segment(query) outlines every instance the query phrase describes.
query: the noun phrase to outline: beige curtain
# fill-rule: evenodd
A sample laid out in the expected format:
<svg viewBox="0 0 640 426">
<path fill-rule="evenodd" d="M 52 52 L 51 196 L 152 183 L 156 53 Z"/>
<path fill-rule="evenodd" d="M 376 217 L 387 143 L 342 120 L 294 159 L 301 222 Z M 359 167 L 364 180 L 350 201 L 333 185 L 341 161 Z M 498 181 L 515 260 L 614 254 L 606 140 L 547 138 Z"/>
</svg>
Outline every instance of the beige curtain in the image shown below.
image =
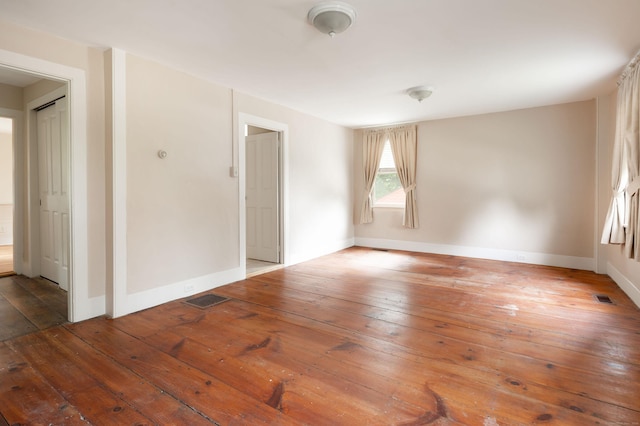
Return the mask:
<svg viewBox="0 0 640 426">
<path fill-rule="evenodd" d="M 417 150 L 417 144 L 416 125 L 392 129 L 389 132 L 389 138 L 394 160 L 400 181 L 403 187 L 405 194 L 405 208 L 403 221 L 403 225 L 407 228 L 418 228 L 419 224 L 416 197 L 416 172 Z"/>
<path fill-rule="evenodd" d="M 612 172 L 612 187 L 613 193 L 601 240 L 602 244 L 625 244 L 625 252 L 628 257 L 640 260 L 640 251 L 638 247 L 640 240 L 640 226 L 638 213 L 640 194 L 640 119 L 640 51 L 629 64 L 623 73 L 618 83 L 616 127 L 613 153 Z"/>
<path fill-rule="evenodd" d="M 373 211 L 372 207 L 373 203 L 372 194 L 372 190 L 382 155 L 386 138 L 386 131 L 382 130 L 376 131 L 368 131 L 363 134 L 363 156 L 364 188 L 363 199 L 359 222 L 361 224 L 373 222 Z"/>
</svg>

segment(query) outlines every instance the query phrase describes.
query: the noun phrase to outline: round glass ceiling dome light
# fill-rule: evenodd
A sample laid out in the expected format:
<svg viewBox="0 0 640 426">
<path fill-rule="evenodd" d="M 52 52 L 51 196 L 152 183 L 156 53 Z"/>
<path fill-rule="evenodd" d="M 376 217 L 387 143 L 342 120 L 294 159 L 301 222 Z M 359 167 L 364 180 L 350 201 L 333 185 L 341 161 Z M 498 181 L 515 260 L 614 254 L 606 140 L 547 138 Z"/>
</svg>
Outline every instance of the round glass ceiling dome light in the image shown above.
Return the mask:
<svg viewBox="0 0 640 426">
<path fill-rule="evenodd" d="M 434 90 L 434 88 L 432 87 L 418 86 L 420 87 L 414 87 L 407 90 L 407 94 L 412 98 L 417 100 L 420 102 L 429 97 L 430 97 Z"/>
<path fill-rule="evenodd" d="M 337 1 L 328 1 L 319 4 L 310 9 L 307 16 L 308 22 L 321 32 L 333 37 L 337 34 L 342 32 L 349 28 L 355 22 L 356 16 L 356 11 L 352 6 L 346 3 Z"/>
</svg>

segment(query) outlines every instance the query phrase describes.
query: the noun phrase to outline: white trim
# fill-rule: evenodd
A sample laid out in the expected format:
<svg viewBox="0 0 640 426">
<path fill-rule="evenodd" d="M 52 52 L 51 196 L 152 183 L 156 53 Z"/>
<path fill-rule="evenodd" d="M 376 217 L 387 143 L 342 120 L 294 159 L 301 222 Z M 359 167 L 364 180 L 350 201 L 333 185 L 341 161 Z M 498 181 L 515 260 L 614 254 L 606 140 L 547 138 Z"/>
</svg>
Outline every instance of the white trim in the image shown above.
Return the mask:
<svg viewBox="0 0 640 426">
<path fill-rule="evenodd" d="M 79 317 L 88 319 L 97 317 L 105 314 L 105 302 L 106 298 L 103 294 L 103 296 L 99 296 L 88 298 L 85 305 L 81 306 L 77 309 L 78 315 Z"/>
<path fill-rule="evenodd" d="M 111 276 L 112 282 L 108 284 L 107 299 L 107 314 L 114 318 L 132 312 L 126 308 L 129 304 L 127 290 L 127 167 L 126 101 L 126 52 L 118 49 L 112 49 L 111 53 L 112 65 L 112 165 L 112 243 L 111 251 L 112 267 Z"/>
<path fill-rule="evenodd" d="M 84 70 L 63 65 L 39 59 L 0 49 L 0 65 L 21 71 L 68 83 L 69 95 L 70 123 L 70 175 L 71 215 L 70 228 L 71 239 L 70 256 L 69 297 L 69 321 L 74 322 L 89 318 L 85 306 L 89 305 L 88 242 L 87 193 L 87 107 L 86 78 Z"/>
<path fill-rule="evenodd" d="M 379 248 L 448 255 L 495 260 L 551 266 L 585 270 L 593 270 L 595 260 L 591 258 L 568 256 L 542 253 L 519 251 L 474 247 L 459 246 L 407 241 L 367 238 L 355 238 L 355 245 L 364 247 Z"/>
<path fill-rule="evenodd" d="M 281 174 L 281 210 L 282 214 L 281 223 L 281 233 L 282 255 L 281 264 L 290 265 L 289 222 L 289 182 L 288 178 L 289 162 L 289 128 L 287 124 L 244 113 L 238 111 L 237 129 L 236 134 L 238 150 L 239 204 L 239 260 L 240 268 L 243 272 L 242 278 L 246 278 L 246 169 L 245 165 L 246 159 L 245 126 L 249 125 L 282 133 L 282 153 L 281 157 L 282 163 L 280 170 Z"/>
<path fill-rule="evenodd" d="M 23 216 L 24 216 L 23 198 L 17 199 L 22 196 L 25 186 L 23 168 L 24 163 L 23 136 L 23 111 L 4 108 L 0 108 L 0 116 L 13 119 L 12 139 L 13 159 L 13 236 L 12 240 L 13 250 L 13 271 L 19 274 L 23 274 L 23 242 L 24 234 L 23 230 L 24 224 Z"/>
<path fill-rule="evenodd" d="M 607 273 L 616 283 L 629 297 L 640 309 L 640 288 L 634 285 L 629 279 L 610 263 L 607 263 Z"/>
<path fill-rule="evenodd" d="M 600 265 L 602 261 L 599 240 L 600 240 L 598 230 L 599 226 L 600 210 L 599 206 L 600 202 L 600 172 L 599 163 L 600 156 L 599 149 L 601 144 L 600 131 L 602 127 L 600 123 L 601 117 L 600 101 L 599 97 L 595 97 L 596 117 L 595 123 L 596 125 L 594 147 L 595 154 L 594 163 L 595 172 L 594 175 L 594 217 L 593 254 L 595 259 L 594 270 L 601 274 Z"/>
<path fill-rule="evenodd" d="M 236 268 L 233 269 L 214 273 L 199 277 L 136 293 L 128 295 L 125 306 L 119 306 L 120 312 L 132 313 L 153 307 L 168 302 L 213 289 L 220 286 L 243 279 L 246 275 L 246 269 Z"/>
</svg>

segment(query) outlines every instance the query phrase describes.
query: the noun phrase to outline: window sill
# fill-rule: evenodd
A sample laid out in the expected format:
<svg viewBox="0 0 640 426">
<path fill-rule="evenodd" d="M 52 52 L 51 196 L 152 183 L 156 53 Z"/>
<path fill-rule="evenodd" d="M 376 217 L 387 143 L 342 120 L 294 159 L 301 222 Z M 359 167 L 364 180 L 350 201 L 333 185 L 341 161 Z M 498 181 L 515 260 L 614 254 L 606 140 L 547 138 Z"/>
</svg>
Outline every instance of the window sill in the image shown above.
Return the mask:
<svg viewBox="0 0 640 426">
<path fill-rule="evenodd" d="M 375 208 L 394 209 L 404 209 L 405 206 L 404 205 L 394 204 L 376 204 L 372 207 Z"/>
</svg>

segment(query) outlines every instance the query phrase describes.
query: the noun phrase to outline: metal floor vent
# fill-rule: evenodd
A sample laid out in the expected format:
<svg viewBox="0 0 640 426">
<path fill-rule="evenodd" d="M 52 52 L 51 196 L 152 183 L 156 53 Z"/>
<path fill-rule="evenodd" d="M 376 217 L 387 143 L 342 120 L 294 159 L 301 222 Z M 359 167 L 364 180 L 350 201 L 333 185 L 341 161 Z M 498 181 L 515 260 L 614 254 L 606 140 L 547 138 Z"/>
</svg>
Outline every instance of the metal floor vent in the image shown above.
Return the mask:
<svg viewBox="0 0 640 426">
<path fill-rule="evenodd" d="M 224 302 L 230 299 L 224 297 L 213 294 L 207 294 L 191 299 L 185 301 L 185 303 L 204 309 Z"/>
<path fill-rule="evenodd" d="M 594 299 L 595 298 L 597 302 L 607 304 L 614 304 L 614 303 L 609 296 L 605 295 L 600 295 L 596 294 L 598 295 L 594 295 Z"/>
</svg>

